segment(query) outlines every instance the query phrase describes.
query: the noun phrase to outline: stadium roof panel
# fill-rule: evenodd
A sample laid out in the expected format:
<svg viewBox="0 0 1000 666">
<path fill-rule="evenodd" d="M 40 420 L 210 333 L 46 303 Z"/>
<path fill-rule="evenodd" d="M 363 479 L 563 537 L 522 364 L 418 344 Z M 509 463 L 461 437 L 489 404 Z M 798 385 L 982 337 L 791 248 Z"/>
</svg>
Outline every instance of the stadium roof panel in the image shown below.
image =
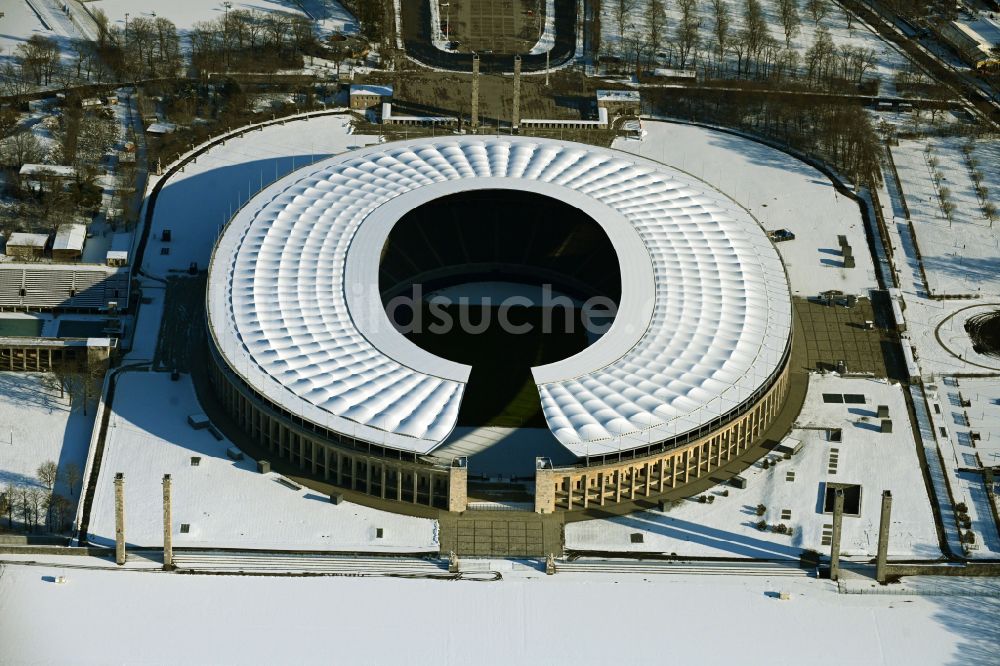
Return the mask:
<svg viewBox="0 0 1000 666">
<path fill-rule="evenodd" d="M 535 138 L 449 137 L 383 145 L 339 156 L 296 172 L 265 189 L 236 215 L 221 237 L 212 260 L 208 305 L 213 337 L 231 369 L 274 403 L 319 425 L 383 445 L 422 455 L 444 441 L 454 428 L 470 368 L 435 356 L 411 343 L 388 322 L 378 294 L 378 259 L 388 231 L 407 211 L 436 198 L 471 189 L 525 189 L 562 200 L 583 210 L 606 230 L 622 266 L 622 296 L 617 317 L 606 335 L 577 355 L 533 370 L 547 424 L 559 442 L 580 456 L 633 448 L 698 429 L 745 402 L 780 369 L 790 334 L 791 303 L 785 274 L 775 249 L 755 220 L 725 196 L 679 171 L 633 156 L 602 148 Z"/>
</svg>

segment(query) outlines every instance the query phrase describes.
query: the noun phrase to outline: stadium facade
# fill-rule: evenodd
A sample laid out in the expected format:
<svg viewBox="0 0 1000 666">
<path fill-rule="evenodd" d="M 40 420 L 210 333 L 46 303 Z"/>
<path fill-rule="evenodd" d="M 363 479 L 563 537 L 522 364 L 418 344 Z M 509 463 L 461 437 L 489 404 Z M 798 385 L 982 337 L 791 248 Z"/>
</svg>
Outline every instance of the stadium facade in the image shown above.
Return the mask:
<svg viewBox="0 0 1000 666">
<path fill-rule="evenodd" d="M 467 507 L 467 460 L 442 460 L 437 454 L 456 428 L 471 367 L 436 356 L 415 344 L 390 323 L 379 295 L 380 262 L 394 227 L 408 212 L 450 196 L 480 191 L 515 191 L 560 200 L 599 224 L 616 253 L 621 275 L 616 317 L 606 332 L 581 352 L 531 369 L 546 427 L 576 462 L 559 466 L 539 457 L 535 474 L 535 509 L 544 512 L 618 503 L 679 489 L 740 456 L 758 439 L 781 408 L 787 392 L 792 313 L 787 280 L 778 254 L 762 229 L 744 209 L 695 178 L 652 161 L 608 149 L 538 138 L 449 137 L 382 145 L 341 155 L 300 170 L 264 189 L 235 215 L 218 240 L 210 265 L 207 310 L 214 388 L 230 414 L 255 441 L 323 481 L 382 498 L 458 511 Z"/>
</svg>

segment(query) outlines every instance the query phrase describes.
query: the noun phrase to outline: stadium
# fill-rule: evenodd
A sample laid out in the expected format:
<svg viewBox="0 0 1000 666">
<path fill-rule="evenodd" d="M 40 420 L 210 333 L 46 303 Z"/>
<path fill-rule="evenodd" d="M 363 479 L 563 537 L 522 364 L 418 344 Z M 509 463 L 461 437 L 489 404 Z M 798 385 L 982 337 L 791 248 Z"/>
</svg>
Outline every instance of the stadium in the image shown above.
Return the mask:
<svg viewBox="0 0 1000 666">
<path fill-rule="evenodd" d="M 261 191 L 232 217 L 212 253 L 206 306 L 214 390 L 229 413 L 252 440 L 323 482 L 382 499 L 455 511 L 468 508 L 471 483 L 504 480 L 543 513 L 609 505 L 676 491 L 717 470 L 751 448 L 779 412 L 788 389 L 792 307 L 785 271 L 771 240 L 746 210 L 693 176 L 642 158 L 598 147 L 537 138 L 456 136 L 380 145 L 347 153 L 297 171 Z M 423 326 L 431 314 L 452 326 Z"/>
</svg>

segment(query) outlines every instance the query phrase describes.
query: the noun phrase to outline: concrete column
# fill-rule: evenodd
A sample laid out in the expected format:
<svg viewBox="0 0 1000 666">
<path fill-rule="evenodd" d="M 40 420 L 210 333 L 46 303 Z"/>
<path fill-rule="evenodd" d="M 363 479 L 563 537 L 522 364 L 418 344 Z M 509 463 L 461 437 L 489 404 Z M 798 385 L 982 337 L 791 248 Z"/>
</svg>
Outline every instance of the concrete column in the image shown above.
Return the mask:
<svg viewBox="0 0 1000 666">
<path fill-rule="evenodd" d="M 116 474 L 114 481 L 115 487 L 115 514 L 116 556 L 116 564 L 121 565 L 125 564 L 126 559 L 125 544 L 124 511 L 124 475 L 120 472 Z"/>
<path fill-rule="evenodd" d="M 535 509 L 535 513 L 553 513 L 555 510 L 555 496 L 554 483 L 556 476 L 554 470 L 547 468 L 536 468 Z"/>
<path fill-rule="evenodd" d="M 466 510 L 468 499 L 468 483 L 467 478 L 468 470 L 466 461 L 463 457 L 454 461 L 449 469 L 448 482 L 448 510 L 452 512 L 462 512 Z"/>
<path fill-rule="evenodd" d="M 165 474 L 162 481 L 163 487 L 163 563 L 164 569 L 168 569 L 172 568 L 172 517 L 171 494 L 171 475 Z"/>
<path fill-rule="evenodd" d="M 471 111 L 471 124 L 473 128 L 478 128 L 479 124 L 479 82 L 480 58 L 478 54 L 473 54 L 472 71 Z"/>
<path fill-rule="evenodd" d="M 880 583 L 885 584 L 887 563 L 887 553 L 889 538 L 892 498 L 891 491 L 883 490 L 882 497 L 881 514 L 876 565 L 876 580 Z"/>
<path fill-rule="evenodd" d="M 833 520 L 833 529 L 831 547 L 830 579 L 836 581 L 839 577 L 839 562 L 841 539 L 842 524 L 844 505 L 844 491 L 839 488 L 835 490 L 835 496 Z"/>
<path fill-rule="evenodd" d="M 513 99 L 512 122 L 512 127 L 515 131 L 519 128 L 520 120 L 520 90 L 521 68 L 521 57 L 515 54 L 514 61 L 513 86 Z"/>
</svg>

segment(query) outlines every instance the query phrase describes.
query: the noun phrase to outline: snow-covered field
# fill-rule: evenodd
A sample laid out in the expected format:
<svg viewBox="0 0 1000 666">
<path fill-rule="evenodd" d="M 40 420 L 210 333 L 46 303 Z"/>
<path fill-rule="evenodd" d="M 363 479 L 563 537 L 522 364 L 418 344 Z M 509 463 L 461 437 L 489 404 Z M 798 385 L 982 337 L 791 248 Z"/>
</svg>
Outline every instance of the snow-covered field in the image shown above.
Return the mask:
<svg viewBox="0 0 1000 666">
<path fill-rule="evenodd" d="M 643 125 L 648 133 L 642 141 L 621 138 L 614 140 L 614 148 L 634 153 L 687 171 L 723 192 L 750 211 L 766 230 L 785 228 L 795 233 L 795 240 L 778 243 L 777 248 L 783 258 L 793 294 L 811 296 L 830 289 L 867 296 L 868 290 L 878 287 L 874 267 L 865 235 L 864 224 L 858 205 L 837 192 L 829 179 L 815 169 L 789 155 L 751 140 L 723 132 L 688 125 L 644 120 Z M 845 235 L 854 252 L 856 268 L 843 268 L 837 235 Z"/>
<path fill-rule="evenodd" d="M 829 14 L 819 22 L 828 30 L 836 48 L 847 46 L 874 50 L 875 66 L 866 73 L 866 79 L 876 75 L 881 77 L 881 94 L 895 94 L 894 75 L 907 68 L 909 59 L 857 20 L 853 20 L 852 29 L 848 29 L 843 9 L 831 1 Z M 700 69 L 711 65 L 714 76 L 715 21 L 712 3 L 707 0 L 697 2 L 697 14 L 700 20 L 701 43 L 696 66 Z M 802 20 L 799 32 L 791 39 L 791 46 L 798 55 L 800 72 L 804 70 L 804 56 L 815 40 L 817 26 L 805 9 L 805 2 L 799 2 L 799 13 Z M 614 2 L 603 2 L 601 18 L 602 50 L 618 54 L 620 42 L 617 23 L 613 14 Z M 785 35 L 779 15 L 777 0 L 761 0 L 769 33 L 784 49 Z M 676 31 L 681 22 L 681 11 L 677 2 L 665 2 L 667 10 L 667 37 L 661 50 L 666 52 L 675 40 Z M 724 0 L 729 8 L 730 22 L 729 37 L 732 41 L 745 27 L 743 0 Z M 639 0 L 636 8 L 629 16 L 626 25 L 626 36 L 634 29 L 644 36 L 647 30 L 645 17 L 647 0 Z M 735 71 L 737 58 L 733 50 L 726 55 L 729 71 Z M 690 67 L 695 64 L 690 57 L 685 66 Z M 678 66 L 676 53 L 672 65 Z"/>
<path fill-rule="evenodd" d="M 251 131 L 214 148 L 171 178 L 159 195 L 143 268 L 153 275 L 165 276 L 172 270 L 186 270 L 192 261 L 203 268 L 207 266 L 217 235 L 230 217 L 249 197 L 278 178 L 318 160 L 354 148 L 377 142 L 378 136 L 349 134 L 349 116 L 335 115 L 299 120 Z M 172 230 L 172 242 L 165 244 L 159 240 L 164 228 Z M 161 248 L 168 245 L 170 254 L 161 255 Z"/>
<path fill-rule="evenodd" d="M 834 593 L 834 583 L 803 578 L 657 576 L 505 573 L 503 581 L 493 583 L 371 578 L 301 578 L 183 575 L 6 564 L 0 576 L 0 642 L 7 663 L 275 664 L 310 663 L 448 665 L 661 663 L 666 650 L 674 663 L 743 664 L 891 665 L 940 664 L 983 666 L 994 664 L 1000 640 L 997 628 L 1000 598 L 993 596 L 908 596 Z M 620 608 L 586 621 L 586 608 L 608 608 L 611 600 L 620 600 Z M 790 601 L 776 599 L 778 590 L 790 592 Z M 65 585 L 51 582 L 56 576 L 67 576 Z"/>
<path fill-rule="evenodd" d="M 74 463 L 81 472 L 84 468 L 94 421 L 94 403 L 89 404 L 88 414 L 84 414 L 82 394 L 71 405 L 68 393 L 61 397 L 53 375 L 40 373 L 0 372 L 0 488 L 8 483 L 42 486 L 36 477 L 36 471 L 43 462 L 54 461 L 63 472 L 68 464 Z M 55 489 L 59 494 L 70 496 L 64 480 L 60 480 Z"/>
<path fill-rule="evenodd" d="M 130 17 L 144 16 L 148 18 L 154 16 L 167 18 L 175 23 L 179 32 L 184 33 L 191 30 L 195 23 L 214 20 L 223 17 L 225 10 L 223 3 L 204 0 L 146 0 L 139 6 L 132 0 L 96 0 L 87 3 L 91 10 L 102 9 L 113 23 L 124 27 L 125 13 L 129 13 Z M 333 32 L 358 32 L 357 20 L 335 0 L 261 0 L 247 1 L 235 0 L 228 11 L 249 10 L 260 12 L 276 12 L 311 17 L 316 20 L 320 33 L 327 34 Z"/>
<path fill-rule="evenodd" d="M 1000 295 L 1000 221 L 991 224 L 984 214 L 971 177 L 971 169 L 962 150 L 965 140 L 958 138 L 935 138 L 931 140 L 902 140 L 892 150 L 905 201 L 908 207 L 931 293 L 938 295 Z M 996 201 L 1000 186 L 1000 142 L 980 140 L 973 152 L 991 201 Z M 940 188 L 947 188 L 955 207 L 950 222 L 941 203 Z M 940 173 L 940 183 L 935 185 L 935 173 Z"/>
<path fill-rule="evenodd" d="M 254 460 L 233 461 L 227 457 L 228 440 L 218 441 L 206 430 L 193 430 L 185 419 L 201 410 L 188 377 L 174 383 L 166 373 L 133 372 L 120 376 L 94 504 L 90 532 L 92 542 L 107 544 L 114 542 L 114 477 L 117 472 L 125 473 L 126 542 L 138 546 L 162 545 L 162 475 L 172 474 L 174 546 L 386 552 L 438 552 L 437 521 L 384 512 L 347 502 L 333 506 L 326 496 L 307 489 L 293 490 L 279 483 L 277 473 L 257 474 Z M 375 536 L 378 527 L 385 529 L 383 539 Z M 180 524 L 189 524 L 189 533 L 181 533 Z M 201 457 L 198 466 L 192 466 L 191 457 Z"/>
<path fill-rule="evenodd" d="M 89 36 L 85 26 L 90 23 L 81 16 L 77 24 L 58 8 L 64 3 L 57 0 L 31 0 L 30 4 L 25 0 L 6 0 L 0 4 L 0 8 L 4 15 L 0 20 L 0 64 L 14 57 L 18 46 L 35 35 L 53 39 L 58 42 L 65 55 L 70 39 Z"/>
<path fill-rule="evenodd" d="M 802 442 L 802 450 L 785 462 L 778 453 L 767 457 L 780 462 L 765 469 L 758 463 L 745 472 L 749 486 L 744 490 L 718 485 L 706 494 L 716 497 L 711 505 L 689 498 L 667 512 L 649 511 L 612 519 L 575 522 L 566 526 L 566 548 L 585 550 L 672 553 L 683 556 L 737 557 L 797 560 L 804 548 L 829 553 L 829 545 L 823 545 L 824 532 L 828 532 L 833 516 L 822 513 L 821 497 L 825 483 L 861 484 L 863 496 L 860 517 L 844 516 L 841 553 L 868 559 L 876 553 L 882 491 L 888 489 L 894 494 L 889 557 L 933 559 L 940 555 L 934 523 L 900 386 L 873 380 L 812 375 L 804 408 L 790 437 Z M 823 393 L 860 393 L 866 396 L 865 405 L 824 404 Z M 893 433 L 881 434 L 875 417 L 877 405 L 887 405 L 895 426 Z M 784 524 L 794 530 L 792 537 L 756 528 L 755 523 L 763 518 L 770 525 Z M 843 442 L 829 442 L 826 428 L 842 428 Z M 643 544 L 630 543 L 631 533 L 643 532 Z M 758 518 L 754 509 L 761 503 L 767 508 L 764 516 Z M 835 459 L 835 473 L 828 472 Z"/>
</svg>

